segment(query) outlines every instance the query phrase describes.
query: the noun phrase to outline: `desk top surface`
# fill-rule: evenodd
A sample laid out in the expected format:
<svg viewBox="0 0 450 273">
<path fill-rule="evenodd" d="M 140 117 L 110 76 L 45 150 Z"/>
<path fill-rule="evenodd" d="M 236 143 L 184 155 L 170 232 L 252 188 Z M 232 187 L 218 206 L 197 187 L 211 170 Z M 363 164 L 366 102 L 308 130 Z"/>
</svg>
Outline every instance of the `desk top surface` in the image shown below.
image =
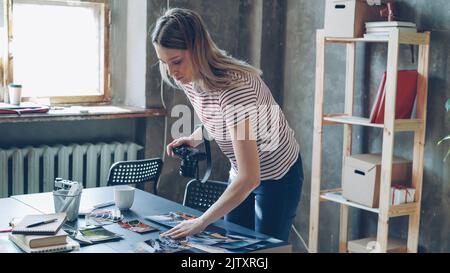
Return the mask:
<svg viewBox="0 0 450 273">
<path fill-rule="evenodd" d="M 145 216 L 155 215 L 167 213 L 171 211 L 179 211 L 199 216 L 201 212 L 174 202 L 138 189 L 136 189 L 134 202 L 130 210 L 122 211 L 125 220 L 138 219 L 166 231 L 164 227 L 144 219 Z M 0 226 L 6 226 L 12 217 L 19 217 L 27 214 L 36 213 L 53 213 L 54 211 L 52 192 L 12 196 L 11 198 L 0 199 Z M 122 228 L 117 224 L 111 224 L 103 227 L 113 232 L 123 235 L 124 240 L 86 246 L 81 248 L 81 252 L 132 252 L 134 244 L 140 242 L 150 239 L 156 239 L 159 235 L 158 231 L 145 234 L 139 234 Z M 113 200 L 113 187 L 101 187 L 95 188 L 83 189 L 81 198 L 80 207 L 88 207 Z M 269 239 L 269 237 L 238 225 L 221 220 L 215 223 L 214 226 L 222 228 L 230 232 L 236 232 L 246 236 L 260 238 L 264 240 Z M 265 245 L 267 246 L 257 251 L 268 252 L 274 251 L 290 252 L 290 244 L 270 237 L 270 242 Z M 70 224 L 75 227 L 84 227 L 85 219 L 79 216 L 78 220 Z"/>
</svg>

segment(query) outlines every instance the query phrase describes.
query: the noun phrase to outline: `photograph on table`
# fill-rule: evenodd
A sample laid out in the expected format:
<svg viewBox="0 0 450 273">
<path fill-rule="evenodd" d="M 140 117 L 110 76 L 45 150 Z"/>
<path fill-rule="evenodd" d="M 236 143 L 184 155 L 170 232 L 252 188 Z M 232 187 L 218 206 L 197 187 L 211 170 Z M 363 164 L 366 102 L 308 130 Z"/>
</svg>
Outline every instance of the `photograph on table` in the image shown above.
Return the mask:
<svg viewBox="0 0 450 273">
<path fill-rule="evenodd" d="M 101 226 L 96 226 L 98 227 L 90 227 L 82 229 L 79 230 L 79 231 L 83 237 L 85 239 L 93 243 L 103 242 L 107 241 L 118 240 L 122 239 L 122 235 L 112 232 L 108 230 Z"/>
<path fill-rule="evenodd" d="M 161 237 L 154 239 L 150 239 L 143 242 L 140 242 L 134 245 L 134 253 L 167 253 L 184 252 L 188 252 L 192 248 L 186 244 L 186 241 L 179 240 L 175 240 L 167 237 Z"/>
<path fill-rule="evenodd" d="M 127 221 L 122 220 L 117 223 L 123 228 L 134 232 L 142 234 L 154 231 L 158 231 L 159 229 L 148 224 L 142 222 L 138 219 L 135 219 Z"/>
</svg>

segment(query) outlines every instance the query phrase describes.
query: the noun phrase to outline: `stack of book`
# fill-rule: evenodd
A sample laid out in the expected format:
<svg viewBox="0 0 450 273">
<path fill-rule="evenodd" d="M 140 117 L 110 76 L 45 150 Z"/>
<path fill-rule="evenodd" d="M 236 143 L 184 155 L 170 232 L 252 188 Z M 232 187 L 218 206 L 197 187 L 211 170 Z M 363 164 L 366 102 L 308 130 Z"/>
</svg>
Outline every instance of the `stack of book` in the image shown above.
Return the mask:
<svg viewBox="0 0 450 273">
<path fill-rule="evenodd" d="M 380 21 L 378 22 L 366 22 L 365 25 L 366 29 L 366 33 L 364 34 L 364 38 L 375 38 L 379 37 L 388 36 L 391 30 L 396 29 L 397 29 L 401 32 L 417 32 L 417 28 L 416 24 L 412 22 L 396 21 Z"/>
<path fill-rule="evenodd" d="M 17 223 L 15 223 L 11 234 L 9 234 L 9 239 L 25 252 L 29 253 L 48 252 L 59 252 L 75 250 L 79 248 L 79 243 L 71 239 L 65 231 L 60 228 L 64 223 L 66 219 L 66 213 L 55 213 L 53 214 L 27 215 Z"/>
</svg>

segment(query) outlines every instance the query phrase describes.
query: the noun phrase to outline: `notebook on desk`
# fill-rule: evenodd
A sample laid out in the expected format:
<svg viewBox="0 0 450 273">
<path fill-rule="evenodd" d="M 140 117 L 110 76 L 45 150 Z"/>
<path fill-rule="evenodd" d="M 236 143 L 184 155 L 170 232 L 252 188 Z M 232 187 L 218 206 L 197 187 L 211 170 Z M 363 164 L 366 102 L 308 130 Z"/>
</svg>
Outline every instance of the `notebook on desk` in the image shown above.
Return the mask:
<svg viewBox="0 0 450 273">
<path fill-rule="evenodd" d="M 58 245 L 65 244 L 68 234 L 62 229 L 61 229 L 54 235 L 30 235 L 14 234 L 17 236 L 21 236 L 25 237 L 23 239 L 26 244 L 31 248 L 47 247 L 48 246 Z"/>
<path fill-rule="evenodd" d="M 43 253 L 48 252 L 46 253 L 53 252 L 66 252 L 74 250 L 78 250 L 80 246 L 78 242 L 75 241 L 69 237 L 66 238 L 66 243 L 58 245 L 48 246 L 42 247 L 32 248 L 28 246 L 25 239 L 27 236 L 19 234 L 13 234 L 9 233 L 9 239 L 13 242 L 21 249 L 25 252 L 28 253 Z"/>
<path fill-rule="evenodd" d="M 13 234 L 36 235 L 53 235 L 57 233 L 66 219 L 66 213 L 53 213 L 51 214 L 27 215 L 18 223 L 13 227 L 12 232 Z"/>
</svg>

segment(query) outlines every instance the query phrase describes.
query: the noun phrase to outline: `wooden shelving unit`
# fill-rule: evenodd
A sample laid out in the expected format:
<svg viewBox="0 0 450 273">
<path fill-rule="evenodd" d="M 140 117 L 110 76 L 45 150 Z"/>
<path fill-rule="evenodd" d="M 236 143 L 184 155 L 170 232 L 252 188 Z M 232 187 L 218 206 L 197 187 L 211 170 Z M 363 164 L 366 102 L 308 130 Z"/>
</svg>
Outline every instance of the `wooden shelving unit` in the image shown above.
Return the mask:
<svg viewBox="0 0 450 273">
<path fill-rule="evenodd" d="M 311 197 L 309 243 L 309 252 L 318 252 L 319 218 L 320 202 L 332 202 L 340 204 L 340 223 L 339 252 L 348 252 L 348 210 L 350 206 L 378 214 L 378 225 L 376 241 L 381 252 L 386 252 L 388 245 L 388 228 L 389 218 L 409 215 L 409 223 L 407 245 L 407 252 L 417 252 L 418 247 L 423 167 L 424 143 L 425 139 L 428 81 L 428 68 L 430 33 L 402 33 L 397 30 L 392 30 L 388 36 L 377 38 L 336 38 L 324 37 L 324 30 L 318 30 L 316 40 L 316 81 L 314 123 L 313 154 L 311 182 Z M 383 137 L 379 208 L 371 208 L 347 200 L 341 195 L 342 189 L 321 190 L 322 151 L 323 125 L 344 125 L 343 152 L 343 157 L 350 156 L 352 152 L 352 126 L 365 126 L 383 129 Z M 375 42 L 388 44 L 385 115 L 384 124 L 373 124 L 366 118 L 353 116 L 355 61 L 356 42 Z M 390 207 L 389 202 L 391 182 L 391 170 L 394 146 L 394 136 L 396 132 L 414 132 L 412 187 L 416 189 L 414 202 Z M 419 46 L 418 72 L 418 86 L 416 104 L 416 115 L 415 119 L 395 120 L 396 93 L 399 49 L 400 44 L 410 44 Z M 344 113 L 334 114 L 323 114 L 325 71 L 325 46 L 329 43 L 341 43 L 346 44 L 346 55 L 345 108 Z"/>
</svg>

